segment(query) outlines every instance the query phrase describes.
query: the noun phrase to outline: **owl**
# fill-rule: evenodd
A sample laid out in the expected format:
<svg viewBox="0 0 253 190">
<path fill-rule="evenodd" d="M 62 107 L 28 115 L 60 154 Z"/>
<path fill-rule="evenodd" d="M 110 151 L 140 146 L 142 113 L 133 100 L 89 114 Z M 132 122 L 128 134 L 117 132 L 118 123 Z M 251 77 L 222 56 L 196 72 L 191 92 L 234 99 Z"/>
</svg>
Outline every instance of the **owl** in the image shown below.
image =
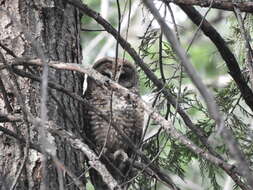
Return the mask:
<svg viewBox="0 0 253 190">
<path fill-rule="evenodd" d="M 88 111 L 88 135 L 90 140 L 93 144 L 98 155 L 102 155 L 101 160 L 108 170 L 117 181 L 119 185 L 125 182 L 130 178 L 132 172 L 129 169 L 129 164 L 123 163 L 126 156 L 130 158 L 133 154 L 133 152 L 129 146 L 117 132 L 109 122 L 109 123 L 92 111 Z M 89 101 L 91 105 L 103 112 L 103 113 L 107 118 L 115 123 L 120 130 L 126 134 L 131 141 L 137 145 L 141 139 L 144 114 L 134 105 L 129 101 L 117 95 L 111 90 L 106 89 L 101 86 L 101 84 L 96 83 L 91 77 L 87 81 L 88 85 L 85 97 Z M 116 58 L 106 57 L 99 60 L 94 64 L 93 68 L 100 73 L 110 79 L 115 81 L 135 94 L 139 94 L 138 85 L 138 75 L 134 64 L 122 59 L 118 59 L 116 65 Z M 103 181 L 100 175 L 96 171 L 91 169 L 90 174 L 91 180 L 96 190 L 105 190 L 109 188 L 107 186 Z"/>
</svg>

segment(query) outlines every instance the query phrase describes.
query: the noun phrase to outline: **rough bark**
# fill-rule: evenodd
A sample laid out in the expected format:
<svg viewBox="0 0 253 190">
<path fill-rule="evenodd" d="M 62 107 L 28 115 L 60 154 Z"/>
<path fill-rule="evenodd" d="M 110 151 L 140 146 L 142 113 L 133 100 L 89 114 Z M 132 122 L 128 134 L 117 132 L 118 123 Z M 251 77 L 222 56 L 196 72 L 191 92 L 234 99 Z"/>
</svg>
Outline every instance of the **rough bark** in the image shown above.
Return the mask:
<svg viewBox="0 0 253 190">
<path fill-rule="evenodd" d="M 26 0 L 2 0 L 0 13 L 0 43 L 10 49 L 19 57 L 40 58 L 44 60 L 57 60 L 65 62 L 80 63 L 79 22 L 79 11 L 70 5 L 66 4 L 64 0 L 51 1 L 51 0 L 36 1 Z M 57 91 L 49 90 L 49 94 L 47 102 L 47 110 L 48 120 L 52 120 L 55 124 L 80 136 L 83 132 L 82 106 L 75 100 Z M 0 133 L 0 182 L 0 187 L 9 189 L 17 173 L 24 155 L 24 147 L 2 133 Z M 42 155 L 35 151 L 30 150 L 26 164 L 18 181 L 16 189 L 39 189 L 41 185 L 42 173 Z M 34 117 L 40 117 L 41 87 L 39 83 L 25 79 L 18 78 L 18 83 L 21 90 L 21 95 L 24 102 Z M 82 155 L 67 144 L 62 143 L 60 138 L 56 138 L 57 152 L 57 157 L 61 161 L 77 176 L 81 175 L 84 170 L 84 160 Z M 67 89 L 80 94 L 82 93 L 82 78 L 74 72 L 68 71 L 57 71 L 49 69 L 49 81 L 53 81 L 62 85 Z M 46 163 L 47 173 L 46 181 L 49 189 L 59 189 L 59 176 L 63 175 L 64 189 L 77 189 L 68 176 L 62 173 L 49 159 Z M 10 114 L 21 111 L 15 97 L 11 99 L 13 93 L 7 81 L 8 77 L 7 72 L 1 72 L 0 76 L 7 93 L 7 97 L 11 104 L 11 106 L 4 104 L 3 87 L 0 98 L 0 111 Z M 7 123 L 1 125 L 25 136 L 25 123 L 16 122 L 11 124 Z M 30 125 L 31 142 L 37 142 L 40 135 L 37 130 Z M 7 61 L 13 58 L 0 48 L 0 49 Z M 42 70 L 32 69 L 37 76 L 41 76 Z"/>
</svg>

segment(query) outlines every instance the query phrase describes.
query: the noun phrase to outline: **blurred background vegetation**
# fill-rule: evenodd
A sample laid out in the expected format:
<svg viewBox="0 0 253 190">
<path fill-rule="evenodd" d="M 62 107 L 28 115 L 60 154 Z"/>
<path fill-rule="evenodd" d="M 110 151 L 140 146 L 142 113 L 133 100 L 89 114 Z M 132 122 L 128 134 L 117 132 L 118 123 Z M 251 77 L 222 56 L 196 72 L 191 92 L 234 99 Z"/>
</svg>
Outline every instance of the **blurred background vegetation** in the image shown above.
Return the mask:
<svg viewBox="0 0 253 190">
<path fill-rule="evenodd" d="M 122 36 L 127 39 L 158 77 L 166 83 L 164 87 L 174 94 L 180 104 L 189 115 L 196 126 L 202 128 L 209 136 L 208 140 L 214 149 L 232 164 L 233 160 L 228 154 L 227 148 L 217 131 L 214 122 L 209 116 L 205 105 L 196 89 L 180 65 L 169 44 L 161 33 L 159 26 L 139 0 L 120 0 L 120 23 L 118 18 L 119 12 L 116 0 L 86 0 L 85 3 L 98 12 L 116 28 L 120 27 Z M 175 19 L 178 37 L 183 47 L 187 49 L 189 58 L 201 76 L 204 82 L 214 94 L 220 109 L 225 118 L 225 126 L 230 127 L 251 162 L 253 153 L 251 120 L 252 116 L 241 97 L 238 89 L 229 75 L 223 60 L 215 47 L 178 7 L 171 4 L 173 15 L 161 2 L 157 1 L 157 6 L 171 28 L 175 28 L 172 21 L 172 16 Z M 175 139 L 169 138 L 159 126 L 147 117 L 146 121 L 144 142 L 142 147 L 147 156 L 167 172 L 178 186 L 183 190 L 225 190 L 238 189 L 227 175 L 218 168 L 194 154 L 187 148 L 179 143 Z M 82 34 L 83 64 L 91 64 L 101 57 L 108 56 L 115 57 L 117 41 L 105 31 L 93 20 L 85 14 L 82 18 Z M 232 49 L 245 75 L 247 75 L 247 70 L 245 66 L 245 43 L 240 33 L 236 18 L 233 12 L 228 12 L 215 9 L 200 8 L 196 7 L 203 15 L 208 11 L 207 20 L 216 28 Z M 194 133 L 187 128 L 173 108 L 145 75 L 139 71 L 141 94 L 144 100 L 160 112 L 166 118 L 171 120 L 176 128 L 198 145 L 203 147 Z M 135 179 L 136 185 L 131 189 L 156 189 L 161 190 L 168 189 L 154 179 L 141 174 Z M 250 33 L 252 29 L 252 16 L 243 13 L 245 24 Z M 119 47 L 119 56 L 132 61 L 131 57 Z M 92 190 L 92 185 L 88 185 L 88 190 Z"/>
</svg>

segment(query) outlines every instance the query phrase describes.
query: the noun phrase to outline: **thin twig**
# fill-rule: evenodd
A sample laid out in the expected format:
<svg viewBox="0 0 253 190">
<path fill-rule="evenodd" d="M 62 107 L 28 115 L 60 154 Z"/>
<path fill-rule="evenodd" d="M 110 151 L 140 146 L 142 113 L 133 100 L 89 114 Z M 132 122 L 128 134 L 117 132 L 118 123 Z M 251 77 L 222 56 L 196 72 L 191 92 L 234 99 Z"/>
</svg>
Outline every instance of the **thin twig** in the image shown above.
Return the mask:
<svg viewBox="0 0 253 190">
<path fill-rule="evenodd" d="M 81 28 L 81 31 L 88 32 L 101 32 L 106 30 L 103 29 L 89 29 Z"/>
<path fill-rule="evenodd" d="M 70 176 L 73 181 L 74 184 L 78 186 L 77 187 L 81 190 L 85 190 L 85 187 L 83 183 L 79 180 L 77 176 L 75 176 L 75 174 L 70 171 L 70 169 L 65 166 L 56 156 L 52 156 L 53 161 L 57 167 L 58 168 L 59 168 L 65 172 Z M 62 188 L 63 189 L 64 189 L 63 185 Z M 59 179 L 58 181 L 60 181 Z"/>
<path fill-rule="evenodd" d="M 12 70 L 8 65 L 2 53 L 0 51 L 0 59 L 7 68 L 11 76 L 12 81 L 14 84 L 11 83 L 4 74 L 2 76 L 5 80 L 10 88 L 11 88 L 17 99 L 17 100 L 21 107 L 22 113 L 23 111 L 24 117 L 23 115 L 26 125 L 25 126 L 26 132 L 25 130 L 26 138 L 25 146 L 24 151 L 24 156 L 20 166 L 10 188 L 10 190 L 14 190 L 15 189 L 19 179 L 23 170 L 29 154 L 30 140 L 30 133 L 29 124 L 27 118 L 26 111 L 24 108 L 24 106 L 25 104 L 21 95 L 22 94 L 18 84 L 16 76 L 14 75 Z M 14 125 L 15 127 L 15 122 Z"/>
<path fill-rule="evenodd" d="M 13 107 L 12 109 L 11 104 L 8 97 L 8 94 L 5 87 L 1 77 L 0 78 L 0 89 L 2 93 L 4 102 L 7 110 L 9 114 L 10 113 L 13 111 Z M 5 74 L 3 73 L 2 73 L 3 75 Z"/>
<path fill-rule="evenodd" d="M 0 42 L 0 47 L 5 50 L 8 54 L 15 58 L 17 58 L 17 57 L 14 52 Z"/>
<path fill-rule="evenodd" d="M 182 81 L 183 73 L 182 66 L 180 63 L 179 70 L 179 84 L 177 96 L 176 100 L 175 113 L 173 117 L 172 122 L 174 125 L 178 111 L 180 96 L 181 98 L 181 91 Z M 174 15 L 172 9 L 170 5 L 171 4 L 165 1 L 165 5 L 166 5 L 170 13 L 174 28 L 174 30 L 176 34 L 178 40 L 180 43 L 180 38 L 178 29 Z"/>
<path fill-rule="evenodd" d="M 41 89 L 41 93 L 40 112 L 41 121 L 42 119 L 41 125 L 44 126 L 48 119 L 47 114 L 47 108 L 46 104 L 48 96 L 48 91 L 47 93 L 48 85 L 48 65 L 45 63 L 43 66 Z M 53 146 L 52 143 L 49 142 L 46 136 L 46 132 L 43 126 L 38 128 L 39 132 L 39 142 L 42 147 L 43 153 L 45 155 L 46 155 L 46 144 L 52 146 Z M 46 156 L 43 156 L 42 161 L 42 184 L 40 189 L 43 190 L 47 190 L 46 183 L 47 185 L 47 158 Z"/>
<path fill-rule="evenodd" d="M 190 49 L 190 48 L 192 45 L 198 34 L 201 29 L 201 27 L 204 21 L 211 9 L 213 4 L 214 0 L 212 0 L 212 3 L 211 1 L 209 8 L 208 6 L 208 10 L 207 10 L 202 18 L 202 19 L 199 25 L 198 26 L 198 27 L 188 46 L 186 51 L 187 53 Z"/>
<path fill-rule="evenodd" d="M 22 116 L 21 118 L 20 114 L 10 114 L 0 113 L 0 123 L 9 122 L 19 122 L 23 121 Z"/>
</svg>

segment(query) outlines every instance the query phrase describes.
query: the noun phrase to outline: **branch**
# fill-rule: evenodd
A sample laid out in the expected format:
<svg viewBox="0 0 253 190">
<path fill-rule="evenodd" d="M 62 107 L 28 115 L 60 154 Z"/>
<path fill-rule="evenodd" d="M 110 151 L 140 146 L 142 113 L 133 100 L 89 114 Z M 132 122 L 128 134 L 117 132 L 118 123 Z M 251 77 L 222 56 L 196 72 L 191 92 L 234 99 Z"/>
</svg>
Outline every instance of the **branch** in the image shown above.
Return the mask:
<svg viewBox="0 0 253 190">
<path fill-rule="evenodd" d="M 214 0 L 213 3 L 212 8 L 215 8 L 228 11 L 234 11 L 234 5 L 236 5 L 238 7 L 240 11 L 245 12 L 253 13 L 253 2 L 233 2 L 232 0 L 226 1 L 228 0 Z M 164 0 L 167 2 L 171 2 L 180 5 L 192 6 L 196 5 L 202 7 L 209 7 L 212 1 L 208 0 Z"/>
<path fill-rule="evenodd" d="M 21 118 L 20 114 L 10 114 L 0 113 L 0 123 L 9 122 L 19 122 L 23 121 L 22 116 Z"/>
<path fill-rule="evenodd" d="M 109 187 L 112 190 L 116 189 L 120 190 L 121 189 L 118 185 L 116 181 L 111 175 L 106 168 L 99 160 L 96 154 L 85 144 L 78 138 L 73 134 L 61 128 L 55 126 L 51 128 L 50 128 L 47 126 L 45 126 L 46 128 L 51 134 L 59 136 L 62 140 L 69 142 L 72 147 L 77 149 L 81 151 L 86 155 L 89 160 L 89 162 L 90 166 L 97 170 L 101 175 L 104 181 Z"/>
<path fill-rule="evenodd" d="M 63 170 L 63 173 L 67 173 L 73 181 L 73 182 L 79 189 L 80 190 L 86 190 L 85 186 L 82 181 L 79 180 L 80 177 L 78 177 L 68 168 L 67 168 L 65 164 L 59 160 L 56 156 L 50 155 L 51 156 L 53 161 L 58 168 L 56 169 L 60 168 L 59 169 Z M 62 187 L 63 185 L 63 176 L 61 173 L 61 176 L 59 176 L 58 177 L 59 184 L 61 183 Z M 63 186 L 62 189 L 64 190 Z M 59 177 L 61 178 L 59 180 Z"/>
<path fill-rule="evenodd" d="M 4 73 L 2 76 L 3 78 L 6 82 L 13 92 L 16 98 L 18 103 L 20 106 L 22 111 L 25 124 L 25 130 L 22 132 L 24 132 L 26 137 L 26 141 L 24 150 L 24 154 L 23 159 L 16 173 L 11 186 L 10 189 L 11 190 L 15 189 L 22 172 L 25 167 L 26 162 L 28 158 L 29 153 L 30 141 L 30 130 L 29 125 L 27 119 L 26 111 L 27 110 L 23 109 L 25 104 L 24 101 L 18 81 L 11 68 L 9 66 L 7 69 L 9 72 L 11 82 Z M 2 53 L 0 51 L 0 59 L 2 63 L 6 66 L 8 66 L 7 62 Z M 4 92 L 4 86 L 5 85 L 1 84 L 1 87 Z M 16 128 L 16 124 L 14 123 L 13 124 Z M 9 111 L 9 109 L 6 110 Z M 16 131 L 18 131 L 17 128 Z"/>
<path fill-rule="evenodd" d="M 1 126 L 0 127 L 0 131 L 1 131 L 6 134 L 14 138 L 20 142 L 22 143 L 20 144 L 25 144 L 25 140 L 26 141 L 23 136 L 21 136 L 8 129 Z M 31 145 L 32 148 L 36 150 L 40 150 L 39 146 L 38 145 L 34 146 Z"/>
<path fill-rule="evenodd" d="M 0 47 L 5 50 L 7 54 L 11 55 L 12 57 L 17 58 L 17 57 L 14 52 L 0 42 Z"/>
<path fill-rule="evenodd" d="M 72 171 L 65 166 L 64 163 L 63 163 L 59 160 L 49 151 L 47 154 L 52 157 L 55 163 L 56 164 L 61 166 L 60 168 L 66 172 L 73 180 L 74 184 L 81 189 L 85 189 L 83 183 L 79 180 L 77 176 L 74 175 Z M 4 132 L 7 135 L 19 141 L 20 144 L 25 144 L 26 142 L 26 141 L 23 136 L 18 135 L 12 131 L 3 127 L 0 126 L 0 131 Z M 30 143 L 30 148 L 39 152 L 42 153 L 42 150 L 39 145 L 34 143 Z"/>
<path fill-rule="evenodd" d="M 11 113 L 13 110 L 11 106 L 11 104 L 8 97 L 8 93 L 3 82 L 1 76 L 0 78 L 0 90 L 2 93 L 2 97 L 4 101 L 6 109 L 8 112 L 9 113 Z M 3 73 L 2 76 L 4 75 Z"/>
<path fill-rule="evenodd" d="M 226 44 L 224 40 L 211 24 L 205 19 L 204 18 L 204 21 L 201 15 L 195 8 L 183 5 L 179 6 L 198 27 L 202 21 L 203 20 L 203 22 L 201 26 L 200 27 L 206 36 L 208 36 L 213 43 L 214 43 L 225 62 L 229 70 L 229 73 L 236 83 L 246 103 L 250 108 L 253 112 L 253 93 L 247 84 L 242 74 L 238 63 L 235 57 L 231 51 Z"/>
</svg>

